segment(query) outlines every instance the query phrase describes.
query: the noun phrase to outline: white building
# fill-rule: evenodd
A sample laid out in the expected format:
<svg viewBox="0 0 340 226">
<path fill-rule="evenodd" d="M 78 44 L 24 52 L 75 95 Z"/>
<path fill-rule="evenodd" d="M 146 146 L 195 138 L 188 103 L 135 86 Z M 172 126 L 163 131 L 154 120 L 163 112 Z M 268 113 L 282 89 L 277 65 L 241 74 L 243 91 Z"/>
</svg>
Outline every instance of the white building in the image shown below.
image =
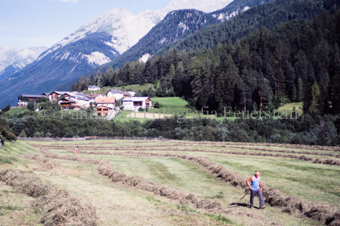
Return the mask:
<svg viewBox="0 0 340 226">
<path fill-rule="evenodd" d="M 128 92 L 132 98 L 133 97 L 137 94 L 136 93 L 135 91 L 128 91 Z"/>
<path fill-rule="evenodd" d="M 88 91 L 99 91 L 102 89 L 98 86 L 88 86 Z"/>
<path fill-rule="evenodd" d="M 152 101 L 148 98 L 150 97 L 130 97 L 128 98 L 124 98 L 123 101 L 124 110 L 138 111 L 139 108 L 145 109 L 148 108 L 148 109 L 152 107 Z"/>
<path fill-rule="evenodd" d="M 124 92 L 122 90 L 118 89 L 111 89 L 107 92 L 106 96 L 109 97 L 115 97 L 116 101 L 122 100 L 124 97 Z"/>
</svg>

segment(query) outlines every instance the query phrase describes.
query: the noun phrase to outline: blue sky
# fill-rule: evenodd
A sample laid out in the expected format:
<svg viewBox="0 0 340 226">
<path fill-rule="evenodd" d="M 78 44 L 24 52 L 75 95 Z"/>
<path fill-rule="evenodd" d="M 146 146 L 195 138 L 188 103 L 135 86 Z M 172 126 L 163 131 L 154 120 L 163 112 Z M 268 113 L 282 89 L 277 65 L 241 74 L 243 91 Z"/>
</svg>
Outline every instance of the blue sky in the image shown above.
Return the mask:
<svg viewBox="0 0 340 226">
<path fill-rule="evenodd" d="M 170 0 L 0 0 L 0 45 L 5 45 L 14 48 L 21 49 L 29 47 L 43 46 L 50 47 L 57 42 L 69 34 L 73 32 L 93 18 L 97 17 L 114 8 L 126 8 L 134 14 L 137 14 L 147 9 L 152 10 L 165 8 L 169 4 Z"/>
</svg>

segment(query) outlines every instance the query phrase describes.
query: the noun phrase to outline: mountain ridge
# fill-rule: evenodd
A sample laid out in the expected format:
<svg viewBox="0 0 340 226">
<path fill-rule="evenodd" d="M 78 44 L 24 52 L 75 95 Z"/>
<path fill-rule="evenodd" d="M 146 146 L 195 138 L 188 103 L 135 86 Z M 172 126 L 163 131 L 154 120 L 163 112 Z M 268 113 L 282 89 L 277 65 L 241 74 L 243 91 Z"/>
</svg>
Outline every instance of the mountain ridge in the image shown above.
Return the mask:
<svg viewBox="0 0 340 226">
<path fill-rule="evenodd" d="M 20 70 L 37 59 L 39 55 L 47 49 L 46 47 L 32 47 L 20 50 L 6 46 L 0 46 L 0 81 L 2 81 L 8 77 L 12 74 Z"/>
</svg>

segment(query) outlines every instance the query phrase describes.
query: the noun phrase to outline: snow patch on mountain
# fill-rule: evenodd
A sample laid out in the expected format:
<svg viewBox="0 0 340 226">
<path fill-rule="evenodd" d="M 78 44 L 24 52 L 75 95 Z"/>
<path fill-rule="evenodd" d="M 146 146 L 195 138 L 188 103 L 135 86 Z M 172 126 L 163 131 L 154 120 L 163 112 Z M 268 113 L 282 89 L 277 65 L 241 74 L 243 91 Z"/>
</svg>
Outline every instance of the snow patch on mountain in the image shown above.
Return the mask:
<svg viewBox="0 0 340 226">
<path fill-rule="evenodd" d="M 228 20 L 233 17 L 237 15 L 242 12 L 244 12 L 250 9 L 250 7 L 249 6 L 245 6 L 243 9 L 239 9 L 229 14 L 222 13 L 218 14 L 214 14 L 213 16 L 218 19 L 222 21 L 224 21 Z"/>
<path fill-rule="evenodd" d="M 18 50 L 5 46 L 0 46 L 0 71 L 4 70 L 7 67 L 12 64 L 13 58 L 14 60 L 16 53 L 17 55 Z"/>
<path fill-rule="evenodd" d="M 29 48 L 21 50 L 19 50 L 5 46 L 0 46 L 0 74 L 6 68 L 10 66 L 18 70 L 33 62 L 41 53 L 47 49 L 47 48 L 43 47 L 39 47 Z"/>
<path fill-rule="evenodd" d="M 187 25 L 182 22 L 181 21 L 178 25 L 178 28 L 181 29 L 182 29 L 182 33 L 183 33 L 187 30 L 189 30 L 189 26 L 188 28 Z"/>
<path fill-rule="evenodd" d="M 165 38 L 163 38 L 158 42 L 161 44 L 165 43 L 167 40 L 167 38 L 163 37 Z"/>
<path fill-rule="evenodd" d="M 87 58 L 88 63 L 92 65 L 99 66 L 97 65 L 102 65 L 110 61 L 111 61 L 111 59 L 102 53 L 101 53 L 97 51 L 95 52 L 93 52 L 89 55 L 83 55 L 83 57 Z"/>
<path fill-rule="evenodd" d="M 171 10 L 170 11 L 174 10 L 183 9 L 195 9 L 208 13 L 218 10 L 226 6 L 232 2 L 234 0 L 171 0 L 170 4 L 166 8 Z"/>
<path fill-rule="evenodd" d="M 146 63 L 152 56 L 148 53 L 144 54 L 139 60 L 139 62 L 141 62 Z"/>
<path fill-rule="evenodd" d="M 59 59 L 64 60 L 66 60 L 68 57 L 70 53 L 71 52 L 67 52 Z"/>
</svg>

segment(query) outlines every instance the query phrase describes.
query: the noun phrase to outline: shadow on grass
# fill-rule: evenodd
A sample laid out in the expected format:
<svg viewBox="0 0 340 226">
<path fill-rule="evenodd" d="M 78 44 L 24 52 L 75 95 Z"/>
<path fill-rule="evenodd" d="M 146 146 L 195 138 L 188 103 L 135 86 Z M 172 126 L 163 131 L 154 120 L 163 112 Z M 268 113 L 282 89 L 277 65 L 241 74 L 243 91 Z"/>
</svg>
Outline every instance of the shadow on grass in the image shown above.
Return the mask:
<svg viewBox="0 0 340 226">
<path fill-rule="evenodd" d="M 249 208 L 249 205 L 245 203 L 232 203 L 228 206 L 231 207 L 245 207 Z"/>
</svg>

